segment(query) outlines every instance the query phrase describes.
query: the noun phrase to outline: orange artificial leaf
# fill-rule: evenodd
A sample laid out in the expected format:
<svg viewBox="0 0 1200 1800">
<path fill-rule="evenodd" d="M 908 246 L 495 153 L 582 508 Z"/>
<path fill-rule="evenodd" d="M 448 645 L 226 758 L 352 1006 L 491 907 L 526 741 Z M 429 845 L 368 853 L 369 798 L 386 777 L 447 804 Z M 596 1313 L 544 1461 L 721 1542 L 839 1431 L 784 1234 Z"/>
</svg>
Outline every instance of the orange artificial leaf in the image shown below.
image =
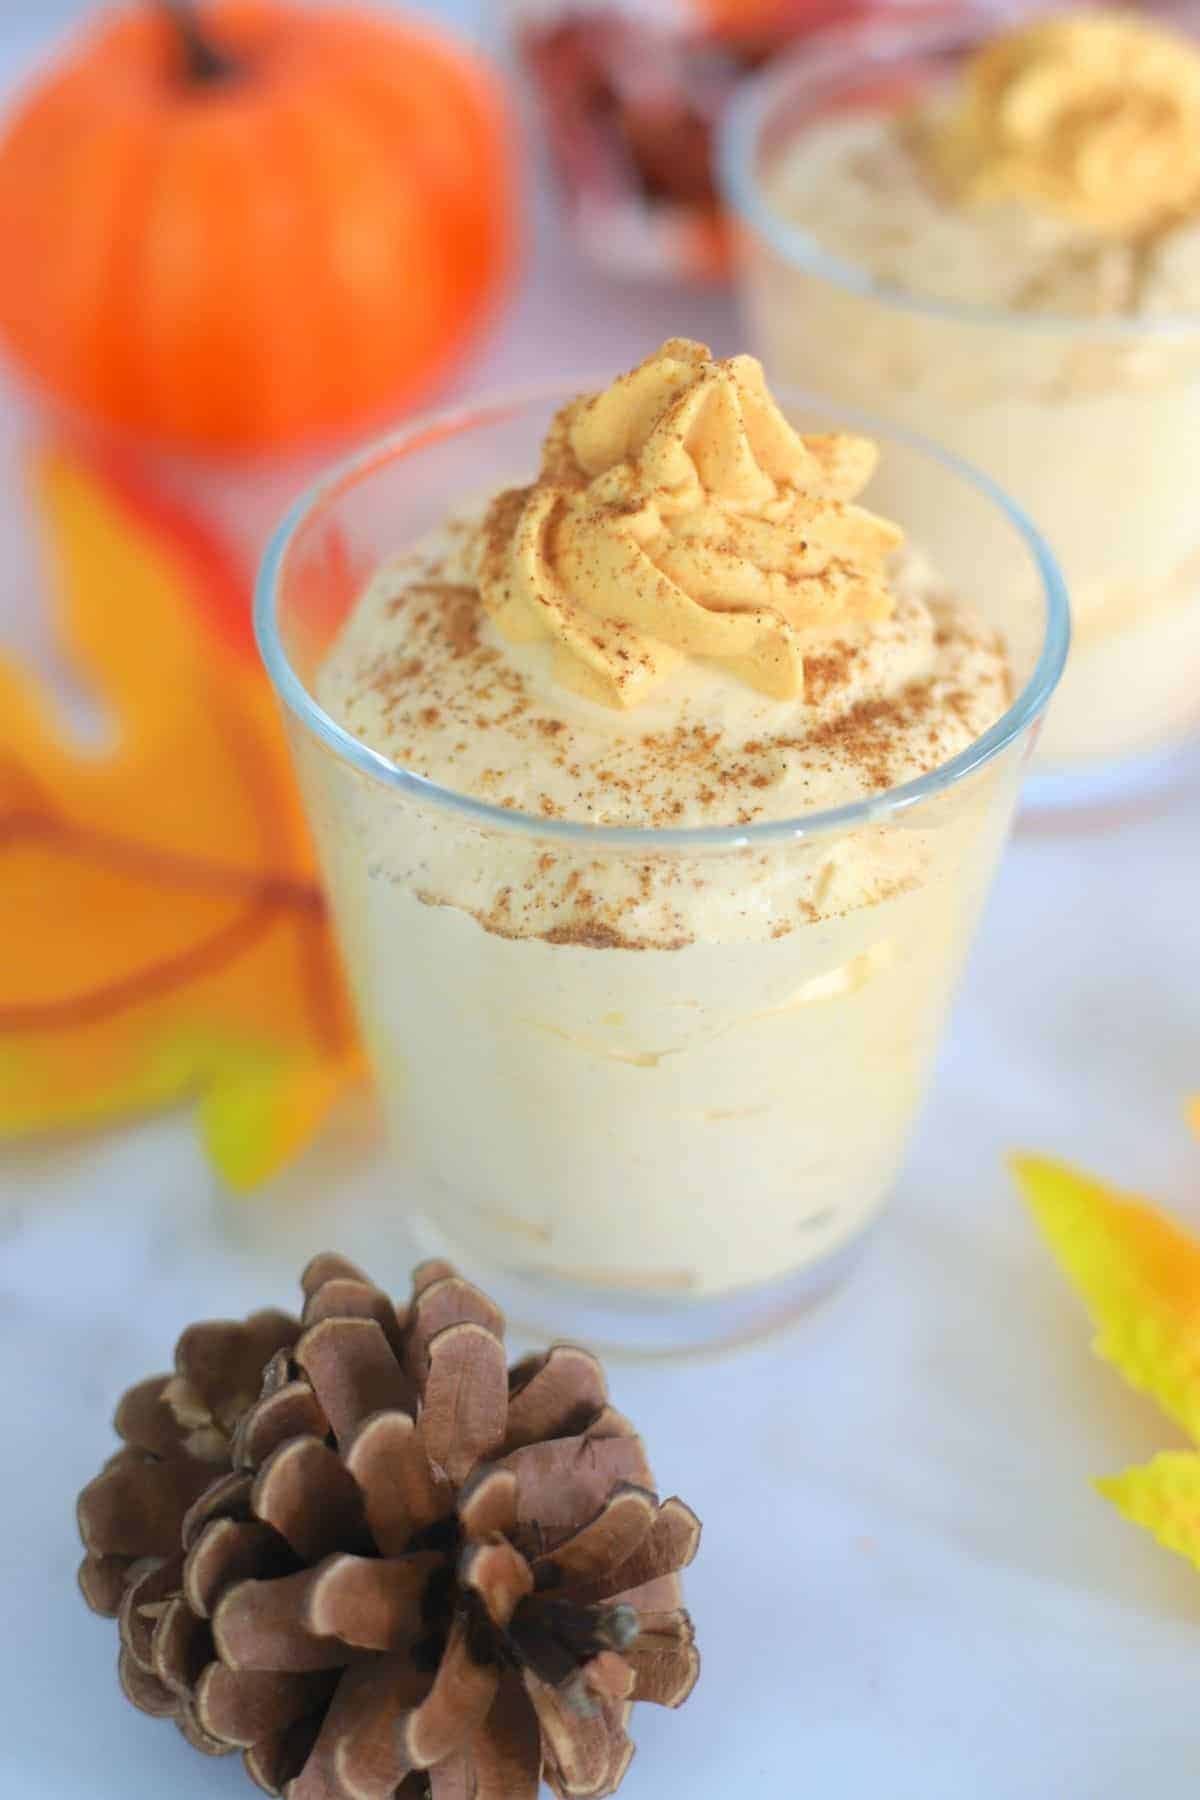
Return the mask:
<svg viewBox="0 0 1200 1800">
<path fill-rule="evenodd" d="M 63 650 L 106 715 L 106 744 L 99 752 L 71 740 L 48 695 L 21 670 L 0 667 L 0 1136 L 97 1123 L 196 1096 L 209 1152 L 231 1185 L 247 1187 L 269 1175 L 300 1149 L 363 1066 L 272 693 L 248 647 L 246 582 L 211 534 L 112 470 L 62 452 L 40 459 L 34 484 L 52 558 Z"/>
</svg>

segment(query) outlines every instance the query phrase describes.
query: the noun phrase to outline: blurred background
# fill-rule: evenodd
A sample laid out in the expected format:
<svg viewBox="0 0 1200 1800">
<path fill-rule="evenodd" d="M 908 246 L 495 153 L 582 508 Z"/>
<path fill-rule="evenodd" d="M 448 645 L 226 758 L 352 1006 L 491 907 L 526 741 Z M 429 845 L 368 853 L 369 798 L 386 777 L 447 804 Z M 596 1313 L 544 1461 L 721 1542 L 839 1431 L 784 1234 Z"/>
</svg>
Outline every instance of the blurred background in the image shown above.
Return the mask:
<svg viewBox="0 0 1200 1800">
<path fill-rule="evenodd" d="M 287 935 L 295 928 L 337 991 L 336 963 L 275 708 L 248 631 L 253 567 L 282 509 L 330 457 L 420 409 L 486 390 L 627 368 L 669 333 L 744 347 L 708 163 L 712 128 L 733 86 L 784 43 L 880 13 L 955 12 L 955 0 L 625 0 L 380 0 L 335 11 L 452 27 L 483 55 L 397 49 L 393 162 L 420 252 L 363 285 L 363 313 L 323 321 L 334 354 L 306 362 L 300 329 L 328 243 L 316 236 L 312 264 L 248 252 L 237 236 L 241 186 L 184 176 L 154 238 L 165 252 L 149 324 L 135 255 L 100 220 L 98 183 L 119 151 L 92 159 L 87 134 L 64 143 L 51 59 L 68 33 L 114 11 L 88 0 L 0 0 L 0 111 L 42 86 L 34 137 L 0 153 L 0 322 L 9 373 L 0 392 L 0 849 L 0 1121 L 1 1353 L 42 1373 L 12 1384 L 27 1441 L 50 1439 L 33 1504 L 13 1493 L 19 1616 L 39 1620 L 29 1663 L 44 1698 L 4 1793 L 160 1795 L 177 1776 L 167 1751 L 124 1732 L 106 1654 L 78 1628 L 68 1496 L 96 1463 L 109 1401 L 200 1310 L 254 1306 L 291 1260 L 284 1231 L 314 1192 L 341 1205 L 379 1145 L 355 1033 L 341 998 L 315 1035 Z M 708 1602 L 749 1611 L 713 1633 L 715 1680 L 734 1680 L 754 1638 L 738 1707 L 700 1707 L 683 1791 L 795 1791 L 795 1730 L 813 1731 L 821 1792 L 958 1800 L 995 1766 L 997 1800 L 1193 1792 L 1195 1615 L 1176 1576 L 1081 1503 L 1086 1475 L 1119 1459 L 1106 1379 L 1090 1385 L 1083 1331 L 1048 1274 L 1042 1285 L 1003 1163 L 1017 1137 L 1146 1188 L 1195 1219 L 1195 1148 L 1179 1104 L 1196 1080 L 1197 781 L 1159 812 L 1020 840 L 1007 861 L 905 1190 L 906 1215 L 849 1312 L 829 1315 L 785 1370 L 747 1356 L 725 1375 L 727 1416 L 752 1419 L 752 1479 L 710 1479 L 714 1539 L 747 1546 L 715 1566 Z M 623 1379 L 623 1390 L 684 1469 L 704 1368 Z M 834 1647 L 796 1680 L 795 1622 L 779 1607 L 771 1531 L 794 1513 L 805 1562 L 805 1634 L 833 1621 Z M 369 143 L 339 173 L 322 229 L 386 227 L 392 184 L 368 179 L 381 154 Z M 275 939 L 218 964 L 208 954 L 246 902 L 247 872 L 281 904 Z M 108 40 L 89 54 L 85 103 L 100 120 L 122 84 L 125 48 Z M 1160 1442 L 1130 1403 L 1118 1422 L 1134 1455 Z M 89 1709 L 88 1730 L 62 1732 L 64 1678 Z M 292 163 L 250 171 L 287 193 Z M 810 1533 L 804 1507 L 828 1509 L 828 1533 Z M 203 290 L 211 311 L 198 330 L 190 300 Z M 334 392 L 324 367 L 358 373 Z"/>
<path fill-rule="evenodd" d="M 95 16 L 98 7 L 80 0 L 10 0 L 0 21 L 0 40 L 11 54 L 26 46 L 41 47 L 55 31 Z M 416 0 L 410 10 L 428 13 L 480 38 L 499 35 L 502 24 L 499 7 L 484 0 Z M 392 0 L 382 0 L 385 11 Z"/>
</svg>

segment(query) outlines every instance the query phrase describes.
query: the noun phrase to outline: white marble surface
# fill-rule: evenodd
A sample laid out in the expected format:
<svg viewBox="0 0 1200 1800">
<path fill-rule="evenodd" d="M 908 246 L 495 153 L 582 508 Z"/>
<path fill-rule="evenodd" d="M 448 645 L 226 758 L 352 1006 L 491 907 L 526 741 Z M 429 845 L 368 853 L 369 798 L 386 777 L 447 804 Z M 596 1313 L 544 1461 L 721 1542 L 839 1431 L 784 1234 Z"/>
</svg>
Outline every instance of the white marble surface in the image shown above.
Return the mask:
<svg viewBox="0 0 1200 1800">
<path fill-rule="evenodd" d="M 718 1363 L 612 1367 L 615 1398 L 647 1434 L 664 1490 L 682 1492 L 706 1518 L 706 1544 L 688 1586 L 706 1661 L 701 1687 L 678 1716 L 641 1708 L 627 1800 L 856 1800 L 878 1792 L 896 1800 L 1194 1800 L 1200 1775 L 1200 1578 L 1116 1518 L 1087 1480 L 1177 1441 L 1174 1432 L 1088 1356 L 1086 1324 L 1028 1228 L 1002 1165 L 1007 1148 L 1024 1144 L 1067 1154 L 1154 1194 L 1200 1227 L 1200 1149 L 1182 1126 L 1180 1099 L 1200 1082 L 1200 774 L 1155 813 L 1067 837 L 1021 836 L 1008 857 L 982 932 L 926 1121 L 893 1212 L 856 1280 L 790 1338 Z M 109 1411 L 126 1384 L 168 1361 L 176 1330 L 193 1317 L 290 1300 L 296 1257 L 336 1234 L 307 1204 L 333 1182 L 371 1184 L 353 1117 L 274 1198 L 235 1204 L 216 1195 L 185 1117 L 168 1117 L 132 1130 L 0 1155 L 0 1360 L 7 1409 L 0 1562 L 8 1626 L 0 1687 L 0 1797 L 14 1800 L 218 1800 L 248 1792 L 237 1764 L 199 1759 L 171 1728 L 134 1715 L 116 1690 L 113 1625 L 87 1615 L 75 1591 L 74 1495 L 110 1450 Z M 523 301 L 469 380 L 489 384 L 620 362 L 669 329 L 707 333 L 727 348 L 736 334 L 723 301 L 593 286 L 544 235 Z M 11 555 L 0 591 L 0 635 L 32 636 L 27 597 Z M 268 1250 L 273 1219 L 288 1220 L 283 1242 Z"/>
</svg>

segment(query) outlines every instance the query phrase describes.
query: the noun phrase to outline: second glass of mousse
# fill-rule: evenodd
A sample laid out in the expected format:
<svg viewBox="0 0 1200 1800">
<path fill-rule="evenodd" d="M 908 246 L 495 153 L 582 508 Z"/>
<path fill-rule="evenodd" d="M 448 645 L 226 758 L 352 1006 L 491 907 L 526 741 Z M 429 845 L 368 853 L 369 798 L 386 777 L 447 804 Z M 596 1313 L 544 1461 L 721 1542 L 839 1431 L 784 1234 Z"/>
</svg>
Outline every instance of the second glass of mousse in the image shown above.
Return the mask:
<svg viewBox="0 0 1200 1800">
<path fill-rule="evenodd" d="M 754 337 L 773 378 L 807 385 L 932 435 L 994 476 L 1044 528 L 1071 587 L 1073 657 L 1041 738 L 1034 802 L 1069 808 L 1139 792 L 1186 766 L 1179 750 L 1200 740 L 1200 526 L 1194 468 L 1200 437 L 1200 43 L 1126 10 L 1042 16 L 1003 31 L 983 7 L 936 23 L 869 25 L 819 56 L 777 67 L 745 88 L 728 121 L 723 153 L 727 196 L 742 217 L 742 271 Z"/>
<path fill-rule="evenodd" d="M 259 640 L 287 707 L 295 754 L 399 1157 L 395 1219 L 494 1287 L 524 1320 L 633 1349 L 666 1351 L 727 1341 L 780 1324 L 837 1278 L 894 1184 L 962 958 L 1011 815 L 1025 754 L 1066 652 L 1065 598 L 1048 555 L 1026 523 L 968 471 L 911 442 L 884 444 L 776 404 L 753 358 L 716 361 L 702 345 L 675 339 L 601 393 L 500 403 L 414 429 L 328 480 L 284 526 L 263 572 Z M 859 501 L 908 487 L 919 463 L 928 502 L 902 525 Z"/>
</svg>

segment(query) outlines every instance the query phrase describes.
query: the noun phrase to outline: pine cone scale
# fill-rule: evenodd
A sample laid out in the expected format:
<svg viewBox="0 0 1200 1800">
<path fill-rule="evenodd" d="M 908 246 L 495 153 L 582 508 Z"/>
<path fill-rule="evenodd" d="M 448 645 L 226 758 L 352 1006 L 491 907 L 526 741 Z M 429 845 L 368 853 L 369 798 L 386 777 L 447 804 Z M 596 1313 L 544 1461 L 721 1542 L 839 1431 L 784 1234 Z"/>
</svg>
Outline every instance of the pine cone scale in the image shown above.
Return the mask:
<svg viewBox="0 0 1200 1800">
<path fill-rule="evenodd" d="M 185 1701 L 189 1699 L 202 1672 L 212 1661 L 214 1654 L 213 1638 L 209 1624 L 192 1613 L 181 1593 L 176 1592 L 159 1616 L 151 1642 L 152 1671 L 161 1682 Z"/>
<path fill-rule="evenodd" d="M 635 1756 L 636 1747 L 626 1732 L 622 1723 L 614 1752 L 610 1763 L 605 1783 L 601 1791 L 602 1795 L 610 1795 L 615 1793 L 622 1783 Z M 626 1709 L 625 1722 L 627 1723 L 628 1709 Z"/>
<path fill-rule="evenodd" d="M 285 1673 L 231 1669 L 219 1662 L 210 1662 L 197 1680 L 193 1705 L 197 1721 L 210 1736 L 231 1748 L 246 1749 L 279 1734 L 302 1718 L 325 1709 L 340 1676 L 335 1672 Z"/>
<path fill-rule="evenodd" d="M 169 1555 L 178 1548 L 180 1520 L 187 1509 L 212 1481 L 213 1470 L 183 1454 L 172 1461 L 150 1460 L 136 1451 L 115 1460 L 80 1495 L 77 1512 L 80 1535 L 89 1554 L 126 1555 L 132 1558 Z"/>
<path fill-rule="evenodd" d="M 503 1464 L 517 1476 L 519 1516 L 524 1520 L 537 1520 L 540 1540 L 535 1549 L 539 1552 L 552 1548 L 577 1530 L 580 1520 L 595 1517 L 618 1482 L 650 1487 L 652 1480 L 641 1441 L 633 1436 L 597 1438 L 590 1431 L 583 1435 L 527 1445 L 505 1457 Z"/>
<path fill-rule="evenodd" d="M 413 1308 L 424 1292 L 435 1283 L 448 1279 L 462 1279 L 453 1265 L 440 1259 L 432 1259 L 416 1266 L 411 1277 L 412 1298 L 407 1308 L 397 1307 L 398 1316 L 407 1329 L 411 1323 L 411 1316 Z"/>
<path fill-rule="evenodd" d="M 477 1782 L 476 1800 L 536 1800 L 541 1781 L 543 1760 L 540 1727 L 525 1685 L 514 1669 L 503 1673 L 493 1705 L 485 1723 L 471 1738 L 471 1755 Z"/>
<path fill-rule="evenodd" d="M 381 1658 L 351 1670 L 341 1682 L 304 1775 L 288 1789 L 288 1800 L 310 1800 L 310 1795 L 332 1795 L 334 1800 L 390 1800 L 409 1774 L 402 1755 L 399 1726 L 408 1709 L 419 1705 L 429 1691 L 430 1677 L 417 1670 L 407 1657 Z"/>
<path fill-rule="evenodd" d="M 396 1734 L 401 1753 L 402 1773 L 429 1769 L 454 1754 L 486 1719 L 496 1698 L 500 1672 L 497 1664 L 480 1662 L 474 1653 L 467 1624 L 461 1619 L 456 1619 L 427 1697 L 398 1723 Z"/>
<path fill-rule="evenodd" d="M 601 1511 L 587 1525 L 535 1560 L 534 1570 L 570 1580 L 574 1592 L 577 1584 L 601 1582 L 606 1572 L 618 1567 L 634 1555 L 651 1530 L 657 1511 L 657 1497 L 647 1489 L 623 1482 L 614 1489 Z"/>
<path fill-rule="evenodd" d="M 106 1617 L 116 1617 L 127 1585 L 132 1559 L 120 1556 L 94 1554 L 85 1558 L 78 1571 L 79 1585 L 86 1603 L 93 1612 Z"/>
<path fill-rule="evenodd" d="M 171 1375 L 162 1375 L 149 1378 L 127 1391 L 119 1403 L 114 1416 L 114 1427 L 122 1439 L 131 1446 L 159 1457 L 170 1457 L 181 1449 L 184 1432 L 166 1397 L 166 1391 L 172 1379 Z"/>
<path fill-rule="evenodd" d="M 503 1341 L 505 1326 L 503 1316 L 491 1300 L 457 1274 L 450 1272 L 430 1282 L 415 1294 L 407 1319 L 407 1364 L 418 1390 L 423 1385 L 429 1349 L 433 1338 L 456 1324 L 473 1323 L 499 1341 Z"/>
<path fill-rule="evenodd" d="M 634 1676 L 630 1699 L 661 1705 L 669 1709 L 678 1708 L 690 1695 L 699 1677 L 699 1656 L 693 1644 L 674 1641 L 645 1632 L 626 1654 Z"/>
<path fill-rule="evenodd" d="M 552 1783 L 564 1794 L 572 1797 L 595 1796 L 606 1791 L 610 1773 L 619 1752 L 615 1744 L 614 1714 L 598 1707 L 594 1715 L 587 1717 L 564 1702 L 558 1691 L 534 1676 L 528 1676 L 527 1685 L 553 1770 Z M 623 1738 L 623 1724 L 617 1728 Z"/>
<path fill-rule="evenodd" d="M 356 1658 L 353 1649 L 339 1639 L 314 1636 L 304 1622 L 309 1593 L 319 1577 L 319 1571 L 306 1569 L 296 1574 L 273 1580 L 250 1579 L 239 1583 L 224 1593 L 211 1619 L 216 1648 L 221 1661 L 231 1669 L 264 1670 L 274 1672 L 299 1673 L 344 1666 Z"/>
<path fill-rule="evenodd" d="M 508 1536 L 516 1529 L 518 1518 L 517 1500 L 518 1486 L 514 1471 L 501 1465 L 484 1466 L 476 1472 L 460 1492 L 457 1509 L 462 1528 L 468 1538 L 481 1539 L 496 1535 Z"/>
<path fill-rule="evenodd" d="M 240 1417 L 259 1394 L 264 1366 L 275 1352 L 292 1347 L 302 1330 L 295 1317 L 272 1308 L 250 1315 L 244 1322 L 214 1321 L 191 1326 L 181 1335 L 176 1352 L 176 1374 L 168 1388 L 168 1397 L 182 1424 L 194 1428 L 210 1422 L 230 1435 Z"/>
<path fill-rule="evenodd" d="M 176 1717 L 179 1706 L 178 1696 L 162 1684 L 154 1675 L 143 1668 L 123 1645 L 118 1656 L 118 1675 L 121 1687 L 126 1696 L 137 1709 L 153 1717 Z"/>
<path fill-rule="evenodd" d="M 314 1711 L 278 1733 L 263 1739 L 243 1752 L 243 1766 L 252 1781 L 265 1792 L 273 1796 L 281 1796 L 287 1783 L 299 1776 L 313 1759 L 312 1755 L 320 1727 L 321 1713 Z"/>
<path fill-rule="evenodd" d="M 368 1559 L 342 1553 L 329 1557 L 311 1575 L 302 1608 L 301 1622 L 305 1631 L 314 1636 L 335 1638 L 352 1647 L 386 1653 L 410 1648 L 421 1630 L 421 1603 L 431 1578 L 445 1563 L 440 1553 L 426 1551 L 398 1558 Z"/>
<path fill-rule="evenodd" d="M 508 1629 L 521 1602 L 534 1592 L 534 1575 L 526 1559 L 506 1540 L 471 1543 L 459 1559 L 458 1580 L 464 1591 L 476 1593 L 493 1626 L 504 1632 Z"/>
<path fill-rule="evenodd" d="M 256 1521 L 220 1517 L 209 1520 L 185 1557 L 182 1574 L 183 1592 L 192 1610 L 200 1617 L 210 1617 L 222 1593 L 240 1581 L 256 1576 L 283 1575 L 296 1571 L 296 1556 L 271 1528 Z"/>
<path fill-rule="evenodd" d="M 250 1521 L 254 1482 L 249 1474 L 230 1472 L 211 1481 L 210 1485 L 189 1508 L 182 1519 L 180 1533 L 185 1550 L 190 1552 L 210 1522 L 217 1518 L 228 1518 L 240 1521 Z"/>
<path fill-rule="evenodd" d="M 381 1294 L 361 1268 L 336 1252 L 321 1252 L 312 1258 L 301 1273 L 300 1282 L 306 1313 L 323 1291 L 342 1281 L 376 1294 Z"/>
<path fill-rule="evenodd" d="M 313 1562 L 341 1548 L 368 1551 L 372 1548 L 361 1490 L 337 1453 L 319 1437 L 303 1436 L 278 1447 L 263 1466 L 253 1484 L 251 1503 L 255 1517 L 274 1528 L 304 1562 Z"/>
<path fill-rule="evenodd" d="M 573 1345 L 555 1345 L 510 1396 L 504 1451 L 508 1452 L 547 1439 L 567 1437 L 583 1432 L 596 1418 L 607 1402 L 607 1386 L 602 1368 L 595 1357 Z"/>
<path fill-rule="evenodd" d="M 296 1348 L 295 1359 L 310 1384 L 328 1426 L 342 1448 L 370 1415 L 387 1410 L 404 1410 L 411 1401 L 411 1387 L 379 1324 L 372 1318 L 328 1317 L 305 1332 Z"/>
<path fill-rule="evenodd" d="M 313 1327 L 329 1318 L 357 1318 L 373 1320 L 382 1331 L 398 1361 L 403 1361 L 405 1340 L 403 1328 L 394 1307 L 387 1297 L 363 1277 L 343 1277 L 334 1279 L 316 1289 L 306 1302 L 303 1317 L 305 1328 Z M 406 1406 L 416 1397 L 414 1388 L 405 1401 Z"/>
<path fill-rule="evenodd" d="M 673 1577 L 693 1560 L 699 1545 L 701 1525 L 693 1511 L 677 1498 L 671 1498 L 658 1508 L 649 1529 L 627 1558 L 614 1560 L 608 1569 L 588 1579 L 581 1576 L 577 1585 L 577 1597 L 590 1603 L 634 1596 L 653 1583 Z"/>
<path fill-rule="evenodd" d="M 446 1516 L 453 1502 L 449 1485 L 436 1483 L 412 1416 L 402 1412 L 382 1413 L 364 1423 L 344 1453 L 346 1466 L 363 1494 L 366 1517 L 372 1537 L 383 1555 L 401 1554 L 418 1535 Z"/>
<path fill-rule="evenodd" d="M 169 1597 L 178 1590 L 182 1571 L 182 1556 L 177 1555 L 161 1561 L 151 1560 L 139 1574 L 130 1579 L 117 1616 L 120 1641 L 128 1653 L 146 1673 L 153 1673 L 152 1643 L 157 1620 Z"/>
<path fill-rule="evenodd" d="M 449 1326 L 430 1342 L 419 1429 L 430 1465 L 456 1487 L 462 1485 L 478 1464 L 495 1455 L 502 1446 L 507 1403 L 507 1366 L 503 1345 L 489 1330 L 471 1320 Z"/>
<path fill-rule="evenodd" d="M 191 1703 L 182 1706 L 176 1720 L 179 1729 L 186 1740 L 193 1748 L 206 1755 L 214 1758 L 226 1756 L 231 1753 L 231 1747 L 213 1738 L 203 1730 L 196 1718 Z"/>
<path fill-rule="evenodd" d="M 255 1403 L 241 1420 L 233 1444 L 232 1455 L 235 1466 L 241 1469 L 259 1469 L 273 1452 L 295 1437 L 307 1435 L 322 1437 L 328 1428 L 324 1412 L 313 1390 L 306 1381 L 289 1381 Z"/>
</svg>

